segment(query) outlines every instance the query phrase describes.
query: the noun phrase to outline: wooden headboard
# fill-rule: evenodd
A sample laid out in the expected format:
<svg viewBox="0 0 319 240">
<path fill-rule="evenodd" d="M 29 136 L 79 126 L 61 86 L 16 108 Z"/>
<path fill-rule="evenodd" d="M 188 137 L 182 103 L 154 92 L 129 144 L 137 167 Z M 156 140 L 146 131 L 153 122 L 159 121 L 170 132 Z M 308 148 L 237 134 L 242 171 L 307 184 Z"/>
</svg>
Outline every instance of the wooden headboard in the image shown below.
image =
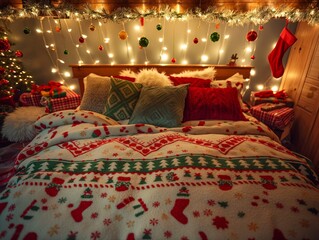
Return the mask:
<svg viewBox="0 0 319 240">
<path fill-rule="evenodd" d="M 142 64 L 138 64 L 134 65 L 130 64 L 118 64 L 114 65 L 106 64 L 98 64 L 100 65 L 92 64 L 85 64 L 81 65 L 73 64 L 69 66 L 72 68 L 73 78 L 77 78 L 79 82 L 80 90 L 81 95 L 83 95 L 84 89 L 83 78 L 84 78 L 91 73 L 94 73 L 101 76 L 114 76 L 119 75 L 120 71 L 125 69 L 129 69 L 135 72 L 137 72 L 142 69 L 149 68 L 156 68 L 160 72 L 164 72 L 168 75 L 175 73 L 179 73 L 186 70 L 201 70 L 208 67 L 214 67 L 216 71 L 215 79 L 219 80 L 223 80 L 237 73 L 241 74 L 245 78 L 250 78 L 250 71 L 252 68 L 252 66 L 233 66 L 225 65 L 193 64 L 188 65 L 172 64 L 147 64 L 149 65 Z"/>
</svg>

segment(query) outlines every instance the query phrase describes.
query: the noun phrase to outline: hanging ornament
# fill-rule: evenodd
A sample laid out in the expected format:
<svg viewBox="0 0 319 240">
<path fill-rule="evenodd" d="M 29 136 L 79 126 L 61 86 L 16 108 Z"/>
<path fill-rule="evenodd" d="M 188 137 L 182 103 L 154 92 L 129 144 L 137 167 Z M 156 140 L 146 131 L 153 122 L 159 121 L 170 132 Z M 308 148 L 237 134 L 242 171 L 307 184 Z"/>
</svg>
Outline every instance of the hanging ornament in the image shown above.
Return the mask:
<svg viewBox="0 0 319 240">
<path fill-rule="evenodd" d="M 104 49 L 102 45 L 99 45 L 98 49 L 101 51 Z"/>
<path fill-rule="evenodd" d="M 0 52 L 2 51 L 6 51 L 10 50 L 11 46 L 8 39 L 4 38 L 6 39 L 0 39 Z"/>
<path fill-rule="evenodd" d="M 173 57 L 171 60 L 172 63 L 175 63 L 176 61 L 177 60 Z"/>
<path fill-rule="evenodd" d="M 30 34 L 31 30 L 30 29 L 26 27 L 23 31 L 25 34 Z"/>
<path fill-rule="evenodd" d="M 67 55 L 69 54 L 68 50 L 64 50 L 64 54 Z"/>
<path fill-rule="evenodd" d="M 1 67 L 0 68 L 0 75 L 4 74 L 5 72 L 5 68 Z"/>
<path fill-rule="evenodd" d="M 261 31 L 265 28 L 261 25 L 259 27 L 260 32 Z"/>
<path fill-rule="evenodd" d="M 217 23 L 215 26 L 216 29 L 219 29 L 220 27 L 220 23 Z"/>
<path fill-rule="evenodd" d="M 18 57 L 23 57 L 23 52 L 19 50 L 16 50 L 15 52 L 15 56 Z"/>
<path fill-rule="evenodd" d="M 249 31 L 246 36 L 247 41 L 252 42 L 250 41 L 255 41 L 257 39 L 257 35 L 258 36 L 256 31 L 252 30 L 253 31 Z"/>
<path fill-rule="evenodd" d="M 156 27 L 156 28 L 158 31 L 162 30 L 162 25 L 161 24 L 157 24 Z"/>
<path fill-rule="evenodd" d="M 84 43 L 85 39 L 81 36 L 79 39 L 80 44 L 81 43 Z"/>
<path fill-rule="evenodd" d="M 118 35 L 121 40 L 126 40 L 128 36 L 128 35 L 125 30 L 121 30 Z"/>
<path fill-rule="evenodd" d="M 253 54 L 250 58 L 252 59 L 250 60 L 254 60 L 255 58 L 255 56 Z"/>
<path fill-rule="evenodd" d="M 143 26 L 144 26 L 144 17 L 141 17 L 140 20 L 140 25 Z"/>
<path fill-rule="evenodd" d="M 60 26 L 56 26 L 55 29 L 56 32 L 60 32 L 61 31 L 61 27 Z"/>
<path fill-rule="evenodd" d="M 213 32 L 210 36 L 211 41 L 215 42 L 219 40 L 220 38 L 220 34 L 216 32 Z"/>
<path fill-rule="evenodd" d="M 198 38 L 195 37 L 193 40 L 193 43 L 196 44 L 199 42 Z"/>
<path fill-rule="evenodd" d="M 141 37 L 139 41 L 139 45 L 142 47 L 147 47 L 149 43 L 149 40 L 145 37 Z"/>
<path fill-rule="evenodd" d="M 91 23 L 89 28 L 92 32 L 93 31 L 95 30 L 95 26 Z"/>
<path fill-rule="evenodd" d="M 139 46 L 139 49 L 143 49 L 143 47 L 141 46 Z"/>
</svg>

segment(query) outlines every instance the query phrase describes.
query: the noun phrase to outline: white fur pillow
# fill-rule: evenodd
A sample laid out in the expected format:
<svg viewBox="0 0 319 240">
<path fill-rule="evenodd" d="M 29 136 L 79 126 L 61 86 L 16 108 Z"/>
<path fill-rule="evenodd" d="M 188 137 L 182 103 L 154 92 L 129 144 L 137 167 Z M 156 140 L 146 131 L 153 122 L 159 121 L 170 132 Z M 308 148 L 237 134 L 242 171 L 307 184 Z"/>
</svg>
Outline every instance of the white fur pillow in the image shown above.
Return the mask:
<svg viewBox="0 0 319 240">
<path fill-rule="evenodd" d="M 129 69 L 123 69 L 125 70 L 121 70 L 119 74 L 119 76 L 129 77 L 131 78 L 135 78 L 137 77 L 137 73 L 136 73 L 133 71 Z"/>
<path fill-rule="evenodd" d="M 150 69 L 144 69 L 140 70 L 136 78 L 135 82 L 143 84 L 145 86 L 158 86 L 162 87 L 167 86 L 173 86 L 168 76 L 164 73 L 160 73 L 154 68 Z"/>
<path fill-rule="evenodd" d="M 178 74 L 172 74 L 173 77 L 189 77 L 205 79 L 212 80 L 214 79 L 216 71 L 214 68 L 215 67 L 209 67 L 202 70 L 196 70 L 192 71 L 188 70 L 182 72 Z"/>
<path fill-rule="evenodd" d="M 40 107 L 31 106 L 27 107 L 20 107 L 10 113 L 5 117 L 2 129 L 2 136 L 8 140 L 12 142 L 26 142 L 30 141 L 37 135 L 37 131 L 35 128 L 34 124 L 37 119 L 45 114 L 45 107 Z"/>
</svg>

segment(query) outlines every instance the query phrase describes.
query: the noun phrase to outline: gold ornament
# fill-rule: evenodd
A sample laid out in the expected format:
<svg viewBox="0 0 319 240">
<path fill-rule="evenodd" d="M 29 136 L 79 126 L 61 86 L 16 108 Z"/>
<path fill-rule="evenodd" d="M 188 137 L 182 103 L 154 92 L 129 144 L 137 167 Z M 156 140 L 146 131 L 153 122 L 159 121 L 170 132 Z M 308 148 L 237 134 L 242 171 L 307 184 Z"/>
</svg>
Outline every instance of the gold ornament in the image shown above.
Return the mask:
<svg viewBox="0 0 319 240">
<path fill-rule="evenodd" d="M 128 36 L 129 35 L 125 32 L 127 31 L 121 30 L 118 35 L 121 40 L 126 40 Z"/>
<path fill-rule="evenodd" d="M 95 27 L 92 23 L 89 28 L 92 32 L 93 31 L 95 30 Z"/>
</svg>

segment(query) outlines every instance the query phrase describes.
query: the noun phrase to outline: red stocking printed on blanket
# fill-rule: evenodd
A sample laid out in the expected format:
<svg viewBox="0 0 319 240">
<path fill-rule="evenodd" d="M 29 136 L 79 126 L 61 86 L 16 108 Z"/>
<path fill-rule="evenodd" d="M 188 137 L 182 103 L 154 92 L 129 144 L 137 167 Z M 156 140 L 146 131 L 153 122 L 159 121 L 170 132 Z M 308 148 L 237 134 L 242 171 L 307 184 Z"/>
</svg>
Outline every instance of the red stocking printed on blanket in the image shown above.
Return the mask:
<svg viewBox="0 0 319 240">
<path fill-rule="evenodd" d="M 278 78 L 282 76 L 284 72 L 284 68 L 282 63 L 282 59 L 286 51 L 295 43 L 297 39 L 289 30 L 286 25 L 282 31 L 278 40 L 275 47 L 268 56 L 268 59 L 272 73 L 273 77 Z"/>
<path fill-rule="evenodd" d="M 170 213 L 176 220 L 183 224 L 187 224 L 188 223 L 188 219 L 186 215 L 183 212 L 187 206 L 188 206 L 190 201 L 188 197 L 189 197 L 189 194 L 187 189 L 185 188 L 187 187 L 182 187 L 177 195 L 178 198 L 175 201 L 174 207 L 173 208 Z"/>
</svg>

